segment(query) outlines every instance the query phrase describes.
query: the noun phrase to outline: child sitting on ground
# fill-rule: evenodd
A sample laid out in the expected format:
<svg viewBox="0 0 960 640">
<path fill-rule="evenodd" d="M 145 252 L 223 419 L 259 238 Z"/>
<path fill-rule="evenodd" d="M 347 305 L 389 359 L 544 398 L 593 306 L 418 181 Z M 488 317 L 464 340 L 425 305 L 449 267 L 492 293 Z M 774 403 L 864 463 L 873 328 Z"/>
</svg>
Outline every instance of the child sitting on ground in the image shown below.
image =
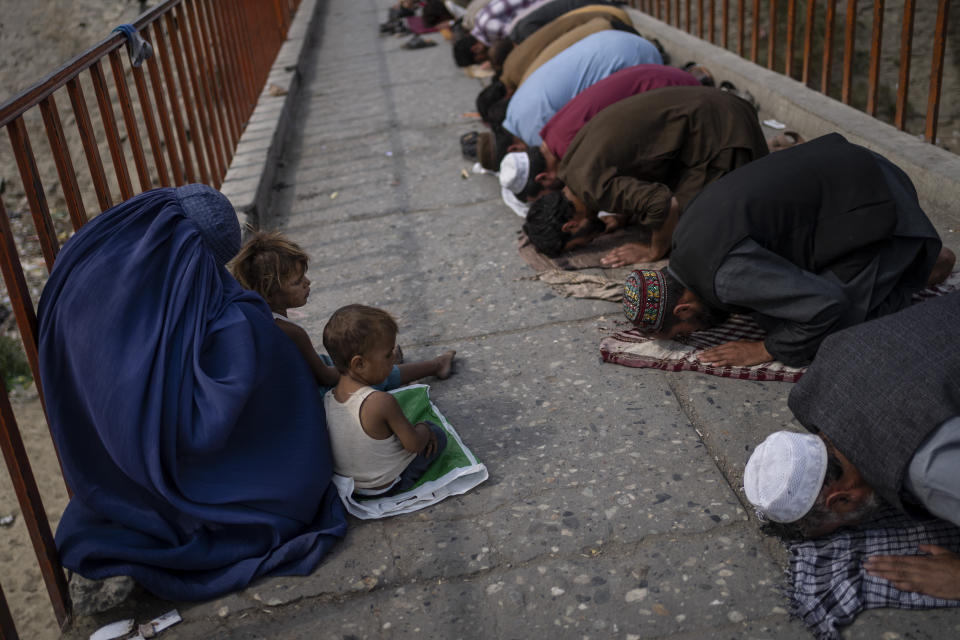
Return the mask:
<svg viewBox="0 0 960 640">
<path fill-rule="evenodd" d="M 241 285 L 260 294 L 271 308 L 276 324 L 294 343 L 309 365 L 319 386 L 325 391 L 335 386 L 341 375 L 328 356 L 317 353 L 306 331 L 299 325 L 288 318 L 288 310 L 306 305 L 310 290 L 310 281 L 307 277 L 308 256 L 299 246 L 277 231 L 261 231 L 253 234 L 230 263 L 230 270 Z M 392 389 L 430 375 L 443 379 L 449 377 L 455 351 L 449 351 L 431 360 L 394 365 L 380 388 Z"/>
<path fill-rule="evenodd" d="M 438 426 L 427 421 L 412 425 L 404 415 L 398 402 L 391 394 L 376 390 L 373 386 L 386 380 L 395 357 L 398 325 L 386 311 L 362 305 L 348 305 L 337 310 L 330 318 L 323 331 L 323 343 L 341 375 L 336 387 L 323 397 L 332 448 L 334 472 L 354 479 L 355 493 L 362 495 L 382 495 L 399 493 L 412 487 L 446 446 L 446 433 Z"/>
</svg>

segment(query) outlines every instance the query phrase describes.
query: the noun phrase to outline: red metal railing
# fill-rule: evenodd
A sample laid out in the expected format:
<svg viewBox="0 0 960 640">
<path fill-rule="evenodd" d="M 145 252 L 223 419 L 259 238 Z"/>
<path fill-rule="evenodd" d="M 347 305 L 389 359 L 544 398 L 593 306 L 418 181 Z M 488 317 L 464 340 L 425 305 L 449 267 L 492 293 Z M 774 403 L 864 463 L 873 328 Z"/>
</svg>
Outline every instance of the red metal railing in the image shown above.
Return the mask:
<svg viewBox="0 0 960 640">
<path fill-rule="evenodd" d="M 7 183 L 0 204 L 0 267 L 25 351 L 41 400 L 35 307 L 4 201 L 16 200 L 14 213 L 28 208 L 47 272 L 53 267 L 61 239 L 87 222 L 89 210 L 101 211 L 150 188 L 202 182 L 219 188 L 300 0 L 168 0 L 140 16 L 133 25 L 154 50 L 143 66 L 134 66 L 124 52 L 127 37 L 119 31 L 50 74 L 44 80 L 0 106 L 0 127 L 6 128 L 20 180 L 19 185 Z M 64 572 L 60 567 L 50 528 L 5 386 L 0 384 L 0 444 L 57 620 L 63 627 L 70 617 L 70 603 Z M 0 589 L 0 640 L 18 637 L 4 597 Z M 58 101 L 65 91 L 70 105 L 68 113 L 76 125 L 76 138 L 65 129 Z M 47 148 L 36 150 L 31 139 L 46 136 Z M 71 156 L 71 138 L 82 147 L 83 155 Z M 87 95 L 92 90 L 97 108 L 91 110 Z M 43 172 L 52 163 L 56 171 Z"/>
<path fill-rule="evenodd" d="M 805 0 L 802 27 L 803 31 L 802 44 L 798 43 L 798 13 L 803 0 L 759 0 L 752 0 L 749 8 L 744 0 L 697 0 L 695 5 L 689 0 L 630 0 L 633 7 L 673 26 L 735 52 L 741 56 L 799 80 L 810 87 L 862 109 L 871 116 L 880 118 L 879 97 L 883 88 L 880 77 L 885 7 L 885 0 L 873 0 L 872 22 L 869 52 L 858 51 L 856 44 L 858 0 Z M 925 35 L 932 39 L 929 82 L 926 88 L 927 102 L 923 133 L 927 142 L 935 142 L 940 108 L 950 0 L 929 0 L 921 9 L 936 14 L 933 32 Z M 906 130 L 913 49 L 913 34 L 917 5 L 916 0 L 903 0 L 898 72 L 895 105 L 890 105 L 892 123 L 901 130 Z M 835 30 L 843 14 L 843 40 L 840 87 L 832 85 L 835 62 Z M 854 94 L 857 64 L 866 67 L 867 86 L 863 97 Z M 766 40 L 765 60 L 761 60 L 761 40 Z M 750 36 L 749 53 L 745 52 L 745 37 Z M 798 70 L 795 58 L 799 53 L 803 65 Z M 815 80 L 817 59 L 819 62 L 819 83 Z M 732 27 L 736 38 L 735 44 L 729 41 Z M 869 62 L 864 66 L 863 56 L 868 56 Z M 731 15 L 735 11 L 735 28 Z"/>
</svg>

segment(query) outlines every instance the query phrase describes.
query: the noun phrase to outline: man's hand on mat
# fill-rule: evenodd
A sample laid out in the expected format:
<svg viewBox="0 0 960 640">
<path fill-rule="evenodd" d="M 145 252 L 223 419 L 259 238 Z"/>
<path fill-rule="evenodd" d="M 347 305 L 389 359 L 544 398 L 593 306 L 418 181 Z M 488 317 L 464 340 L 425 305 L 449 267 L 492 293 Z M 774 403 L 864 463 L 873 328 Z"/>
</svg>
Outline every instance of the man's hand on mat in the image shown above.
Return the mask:
<svg viewBox="0 0 960 640">
<path fill-rule="evenodd" d="M 931 555 L 915 556 L 870 556 L 864 562 L 864 568 L 870 575 L 888 580 L 898 589 L 902 591 L 921 593 L 944 599 L 960 599 L 960 556 L 942 547 L 935 545 L 919 545 L 918 550 Z"/>
<path fill-rule="evenodd" d="M 650 262 L 658 259 L 653 253 L 650 245 L 637 242 L 626 243 L 612 250 L 600 260 L 603 266 L 613 268 L 625 266 L 640 262 Z"/>
<path fill-rule="evenodd" d="M 750 366 L 771 361 L 774 359 L 766 349 L 763 342 L 757 341 L 740 340 L 728 342 L 705 350 L 699 355 L 699 360 L 706 364 L 714 366 Z"/>
</svg>

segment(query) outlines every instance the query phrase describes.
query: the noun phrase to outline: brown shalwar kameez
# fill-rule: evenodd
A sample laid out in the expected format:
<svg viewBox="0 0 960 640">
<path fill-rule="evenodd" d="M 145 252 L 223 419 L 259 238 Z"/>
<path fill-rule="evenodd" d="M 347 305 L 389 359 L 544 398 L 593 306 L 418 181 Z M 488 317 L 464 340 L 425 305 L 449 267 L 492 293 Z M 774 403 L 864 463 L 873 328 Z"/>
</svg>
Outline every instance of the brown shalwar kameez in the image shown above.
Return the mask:
<svg viewBox="0 0 960 640">
<path fill-rule="evenodd" d="M 633 96 L 610 105 L 591 119 L 574 138 L 558 167 L 558 176 L 589 209 L 629 215 L 630 223 L 659 228 L 668 215 L 672 195 L 683 208 L 704 186 L 739 167 L 768 154 L 768 148 L 754 108 L 744 100 L 715 88 L 682 86 L 663 88 Z"/>
</svg>

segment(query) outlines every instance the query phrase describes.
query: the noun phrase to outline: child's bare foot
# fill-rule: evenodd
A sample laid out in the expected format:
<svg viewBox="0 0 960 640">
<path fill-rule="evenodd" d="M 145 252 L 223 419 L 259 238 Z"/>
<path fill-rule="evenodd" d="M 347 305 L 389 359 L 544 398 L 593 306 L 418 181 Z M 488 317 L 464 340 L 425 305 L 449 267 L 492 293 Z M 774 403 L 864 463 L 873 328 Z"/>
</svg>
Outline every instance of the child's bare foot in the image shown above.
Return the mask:
<svg viewBox="0 0 960 640">
<path fill-rule="evenodd" d="M 446 379 L 451 375 L 452 367 L 452 363 L 456 352 L 454 349 L 446 352 L 437 358 L 438 366 L 435 376 L 439 379 Z"/>
</svg>

